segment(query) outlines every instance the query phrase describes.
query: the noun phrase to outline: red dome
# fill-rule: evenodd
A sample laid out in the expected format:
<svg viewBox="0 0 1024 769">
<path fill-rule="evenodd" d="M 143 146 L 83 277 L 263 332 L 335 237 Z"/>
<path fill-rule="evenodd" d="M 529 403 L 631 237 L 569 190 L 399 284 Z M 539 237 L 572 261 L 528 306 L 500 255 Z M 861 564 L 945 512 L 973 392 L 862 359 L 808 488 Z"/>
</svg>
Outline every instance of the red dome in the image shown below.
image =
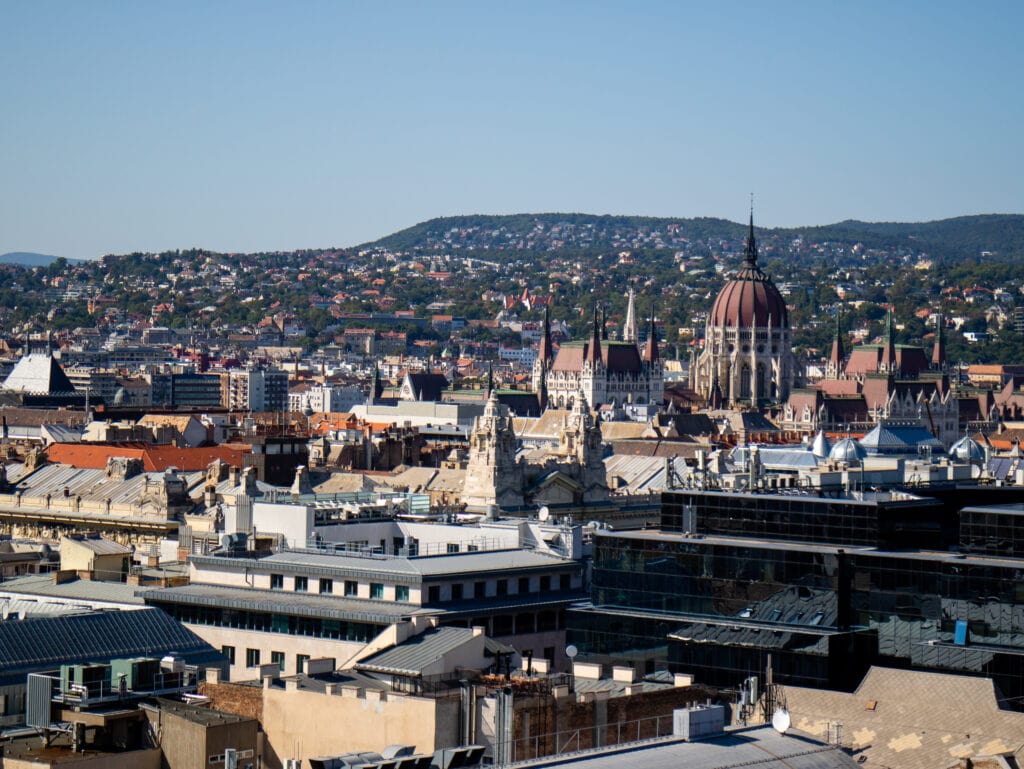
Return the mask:
<svg viewBox="0 0 1024 769">
<path fill-rule="evenodd" d="M 767 327 L 770 321 L 773 328 L 788 327 L 788 314 L 783 298 L 769 276 L 754 263 L 748 262 L 735 278 L 728 282 L 717 297 L 711 311 L 710 322 L 711 327 L 751 327 L 755 325 L 760 328 Z"/>
</svg>

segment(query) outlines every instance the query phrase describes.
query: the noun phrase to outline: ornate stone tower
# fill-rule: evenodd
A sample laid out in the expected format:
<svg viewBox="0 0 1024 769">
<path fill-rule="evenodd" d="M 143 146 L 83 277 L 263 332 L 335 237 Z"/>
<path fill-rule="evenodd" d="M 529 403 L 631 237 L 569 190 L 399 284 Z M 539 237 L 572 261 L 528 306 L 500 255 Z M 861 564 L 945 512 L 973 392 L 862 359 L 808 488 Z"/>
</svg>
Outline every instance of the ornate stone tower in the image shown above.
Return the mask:
<svg viewBox="0 0 1024 769">
<path fill-rule="evenodd" d="M 696 389 L 710 402 L 721 399 L 725 405 L 758 407 L 768 403 L 786 401 L 793 386 L 795 368 L 788 314 L 785 302 L 772 280 L 758 265 L 758 257 L 751 213 L 743 267 L 723 288 L 716 299 L 706 325 L 705 346 L 697 361 Z"/>
<path fill-rule="evenodd" d="M 574 402 L 573 408 L 559 437 L 559 446 L 558 453 L 568 460 L 566 468 L 582 488 L 582 502 L 587 503 L 607 501 L 609 497 L 605 467 L 603 461 L 603 447 L 600 425 L 596 423 L 590 411 L 585 395 L 581 392 Z"/>
<path fill-rule="evenodd" d="M 509 410 L 497 400 L 496 392 L 492 391 L 483 413 L 475 422 L 471 435 L 466 474 L 462 499 L 470 510 L 482 511 L 492 514 L 500 507 L 517 507 L 524 504 L 522 467 L 516 460 L 517 443 Z"/>
</svg>

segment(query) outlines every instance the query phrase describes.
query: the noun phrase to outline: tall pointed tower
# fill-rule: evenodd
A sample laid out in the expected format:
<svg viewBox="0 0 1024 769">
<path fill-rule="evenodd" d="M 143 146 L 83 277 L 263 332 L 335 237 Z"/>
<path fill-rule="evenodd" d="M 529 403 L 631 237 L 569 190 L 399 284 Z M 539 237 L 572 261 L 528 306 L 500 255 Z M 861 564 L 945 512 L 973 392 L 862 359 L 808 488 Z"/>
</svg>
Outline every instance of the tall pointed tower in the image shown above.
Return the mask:
<svg viewBox="0 0 1024 769">
<path fill-rule="evenodd" d="M 884 373 L 897 373 L 898 368 L 896 351 L 893 312 L 888 310 L 886 320 L 886 329 L 884 342 L 879 363 L 879 372 Z"/>
<path fill-rule="evenodd" d="M 664 399 L 664 363 L 659 353 L 655 320 L 655 307 L 652 301 L 649 329 L 642 356 L 644 371 L 648 379 L 649 401 L 660 405 Z"/>
<path fill-rule="evenodd" d="M 598 308 L 595 303 L 592 333 L 585 351 L 580 380 L 580 390 L 589 395 L 592 402 L 602 403 L 606 401 L 606 386 L 605 367 L 602 353 L 601 336 Z"/>
<path fill-rule="evenodd" d="M 836 380 L 844 377 L 844 370 L 846 354 L 842 337 L 841 324 L 841 312 L 837 310 L 835 330 L 833 342 L 828 361 L 826 365 L 825 378 L 831 380 Z"/>
<path fill-rule="evenodd" d="M 939 371 L 945 371 L 947 367 L 944 333 L 944 320 L 943 315 L 939 314 L 936 321 L 936 331 L 933 351 L 931 361 L 931 369 Z"/>
<path fill-rule="evenodd" d="M 626 316 L 623 327 L 622 338 L 623 341 L 636 343 L 638 340 L 638 334 L 637 321 L 635 309 L 635 292 L 631 287 L 628 296 L 628 302 Z"/>
<path fill-rule="evenodd" d="M 531 381 L 533 391 L 537 393 L 541 410 L 547 409 L 548 403 L 548 394 L 547 379 L 554 357 L 551 339 L 550 316 L 549 309 L 546 305 L 541 338 L 538 347 L 538 355 L 533 364 Z"/>
</svg>

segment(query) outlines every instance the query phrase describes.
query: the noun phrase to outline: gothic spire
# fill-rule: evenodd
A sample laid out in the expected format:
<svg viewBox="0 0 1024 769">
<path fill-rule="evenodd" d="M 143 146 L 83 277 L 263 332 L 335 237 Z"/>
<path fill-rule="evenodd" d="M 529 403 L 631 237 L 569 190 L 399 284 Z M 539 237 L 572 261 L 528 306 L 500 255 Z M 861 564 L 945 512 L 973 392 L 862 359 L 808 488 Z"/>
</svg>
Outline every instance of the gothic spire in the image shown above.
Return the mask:
<svg viewBox="0 0 1024 769">
<path fill-rule="evenodd" d="M 935 339 L 931 363 L 934 369 L 944 369 L 946 365 L 946 357 L 944 335 L 944 318 L 940 313 L 937 318 Z"/>
<path fill-rule="evenodd" d="M 835 332 L 831 352 L 829 358 L 829 362 L 830 366 L 834 371 L 837 377 L 842 368 L 845 357 L 845 350 L 842 338 L 841 325 L 841 311 L 837 310 L 836 317 Z"/>
<path fill-rule="evenodd" d="M 887 313 L 885 338 L 882 353 L 882 358 L 880 362 L 880 369 L 887 372 L 895 372 L 897 367 L 897 360 L 896 356 L 894 326 L 892 310 L 890 309 Z"/>
<path fill-rule="evenodd" d="M 585 362 L 596 364 L 602 360 L 601 349 L 601 335 L 598 311 L 598 307 L 595 302 L 592 333 L 585 358 Z"/>
<path fill-rule="evenodd" d="M 538 357 L 544 364 L 553 359 L 553 353 L 550 332 L 550 326 L 549 307 L 545 305 L 545 311 L 542 336 L 539 344 Z"/>
<path fill-rule="evenodd" d="M 751 201 L 751 206 L 748 236 L 746 240 L 745 251 L 745 260 L 748 266 L 753 267 L 757 267 L 757 255 L 756 242 L 754 233 L 753 216 L 753 205 Z"/>
<path fill-rule="evenodd" d="M 602 307 L 601 312 L 601 338 L 605 341 L 609 339 L 607 325 L 607 312 L 605 307 Z"/>
<path fill-rule="evenodd" d="M 643 360 L 648 363 L 653 364 L 659 359 L 659 354 L 655 322 L 655 306 L 653 301 L 651 307 L 650 324 L 649 331 L 643 354 Z"/>
<path fill-rule="evenodd" d="M 628 302 L 626 316 L 623 329 L 622 336 L 623 341 L 636 343 L 638 339 L 637 328 L 637 323 L 635 309 L 635 295 L 634 290 L 630 288 L 628 296 Z"/>
</svg>

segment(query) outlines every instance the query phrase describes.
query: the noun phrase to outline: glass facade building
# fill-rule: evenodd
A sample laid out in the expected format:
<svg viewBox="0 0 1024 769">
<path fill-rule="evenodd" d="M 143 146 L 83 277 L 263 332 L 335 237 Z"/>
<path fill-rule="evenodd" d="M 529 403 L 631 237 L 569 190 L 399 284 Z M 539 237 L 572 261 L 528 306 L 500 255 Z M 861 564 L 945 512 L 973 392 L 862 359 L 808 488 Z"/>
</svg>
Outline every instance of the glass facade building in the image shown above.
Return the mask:
<svg viewBox="0 0 1024 769">
<path fill-rule="evenodd" d="M 961 548 L 893 547 L 920 532 L 926 543 L 950 538 L 945 508 L 934 501 L 883 497 L 854 499 L 719 492 L 666 492 L 662 530 L 596 533 L 595 537 L 591 601 L 569 611 L 569 634 L 582 659 L 693 674 L 700 683 L 733 688 L 748 676 L 763 674 L 769 656 L 778 683 L 853 691 L 871 664 L 989 676 L 1013 705 L 1020 707 L 1024 697 L 1024 559 L 965 551 Z M 991 524 L 987 516 L 1000 507 L 962 513 L 965 533 Z"/>
</svg>

